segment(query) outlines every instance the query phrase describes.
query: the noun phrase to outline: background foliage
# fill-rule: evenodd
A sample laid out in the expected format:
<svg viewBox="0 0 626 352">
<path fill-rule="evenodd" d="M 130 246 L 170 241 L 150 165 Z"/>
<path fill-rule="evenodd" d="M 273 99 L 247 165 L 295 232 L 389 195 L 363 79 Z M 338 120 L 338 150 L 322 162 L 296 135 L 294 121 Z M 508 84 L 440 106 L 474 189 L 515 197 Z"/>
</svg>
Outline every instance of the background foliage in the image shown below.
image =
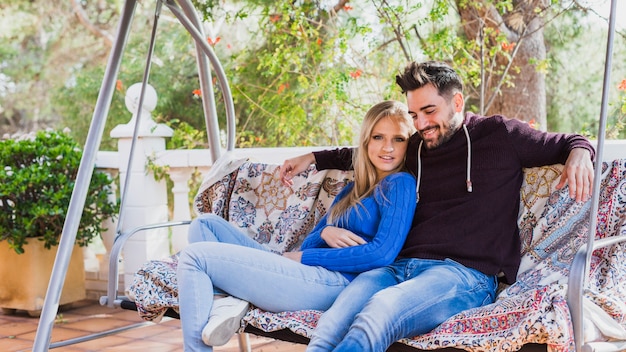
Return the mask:
<svg viewBox="0 0 626 352">
<path fill-rule="evenodd" d="M 521 103 L 529 108 L 546 98 L 546 123 L 537 123 L 538 127 L 552 131 L 594 133 L 599 112 L 606 29 L 601 17 L 586 7 L 584 1 L 430 0 L 419 1 L 383 0 L 361 2 L 327 1 L 246 0 L 231 2 L 209 1 L 197 3 L 204 19 L 207 39 L 220 58 L 229 77 L 236 108 L 238 146 L 350 145 L 363 114 L 371 104 L 382 99 L 404 99 L 393 83 L 393 76 L 410 60 L 438 59 L 452 62 L 467 82 L 468 110 L 498 113 L 503 106 L 489 107 L 490 98 L 522 96 L 515 74 L 529 68 L 545 77 L 545 91 L 532 91 Z M 123 0 L 49 2 L 10 0 L 0 5 L 0 132 L 32 131 L 48 126 L 59 127 L 70 126 L 78 142 L 85 140 Z M 150 82 L 160 94 L 155 117 L 173 126 L 177 134 L 168 147 L 202 148 L 206 145 L 193 41 L 165 7 L 159 23 Z M 150 32 L 154 18 L 154 3 L 141 1 L 138 5 L 107 123 L 102 149 L 115 149 L 115 142 L 107 136 L 114 125 L 127 122 L 131 117 L 124 105 L 125 88 L 141 81 Z M 617 88 L 626 76 L 626 62 L 615 59 L 614 63 L 609 126 L 611 138 L 624 138 L 624 91 Z M 524 68 L 515 63 L 516 49 L 529 33 L 510 29 L 529 27 L 528 23 L 539 23 L 547 57 L 526 60 Z M 478 37 L 474 37 L 466 17 L 468 13 L 483 21 L 488 18 L 479 11 L 486 8 L 496 9 L 497 27 L 482 26 Z M 616 37 L 614 57 L 624 57 L 626 34 L 622 28 Z M 225 126 L 221 98 L 217 90 L 220 126 Z M 535 116 L 526 114 L 522 117 L 533 123 Z"/>
</svg>

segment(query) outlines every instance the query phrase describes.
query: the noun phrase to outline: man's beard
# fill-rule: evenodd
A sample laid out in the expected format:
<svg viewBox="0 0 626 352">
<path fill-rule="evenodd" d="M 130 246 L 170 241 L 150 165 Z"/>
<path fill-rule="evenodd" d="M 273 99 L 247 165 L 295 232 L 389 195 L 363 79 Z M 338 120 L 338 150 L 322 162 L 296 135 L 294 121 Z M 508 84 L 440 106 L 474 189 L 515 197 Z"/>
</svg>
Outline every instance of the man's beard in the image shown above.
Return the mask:
<svg viewBox="0 0 626 352">
<path fill-rule="evenodd" d="M 448 121 L 442 126 L 447 130 L 443 133 L 435 140 L 429 141 L 424 140 L 426 149 L 434 149 L 449 141 L 456 132 L 460 127 L 462 119 L 454 119 L 455 112 L 451 111 Z M 441 126 L 436 127 L 441 131 Z M 420 131 L 420 136 L 422 135 Z"/>
</svg>

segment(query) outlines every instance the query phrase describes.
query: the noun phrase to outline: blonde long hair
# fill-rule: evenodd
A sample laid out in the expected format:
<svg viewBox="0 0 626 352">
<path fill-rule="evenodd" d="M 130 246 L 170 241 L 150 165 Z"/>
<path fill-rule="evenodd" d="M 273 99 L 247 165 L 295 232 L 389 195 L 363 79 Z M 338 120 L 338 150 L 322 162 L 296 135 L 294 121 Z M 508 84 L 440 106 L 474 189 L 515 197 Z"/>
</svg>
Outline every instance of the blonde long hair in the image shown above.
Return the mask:
<svg viewBox="0 0 626 352">
<path fill-rule="evenodd" d="M 413 125 L 412 118 L 408 113 L 408 109 L 406 105 L 400 102 L 388 100 L 377 104 L 368 110 L 362 123 L 360 132 L 359 145 L 353 155 L 354 179 L 354 186 L 347 195 L 340 200 L 329 210 L 328 219 L 328 224 L 337 224 L 347 212 L 350 207 L 356 207 L 357 213 L 362 206 L 362 200 L 371 194 L 380 180 L 378 179 L 376 168 L 368 157 L 368 147 L 374 126 L 383 118 L 389 118 L 400 125 L 406 127 L 407 139 L 414 133 L 415 129 Z M 391 173 L 403 170 L 405 166 L 404 161 Z"/>
</svg>

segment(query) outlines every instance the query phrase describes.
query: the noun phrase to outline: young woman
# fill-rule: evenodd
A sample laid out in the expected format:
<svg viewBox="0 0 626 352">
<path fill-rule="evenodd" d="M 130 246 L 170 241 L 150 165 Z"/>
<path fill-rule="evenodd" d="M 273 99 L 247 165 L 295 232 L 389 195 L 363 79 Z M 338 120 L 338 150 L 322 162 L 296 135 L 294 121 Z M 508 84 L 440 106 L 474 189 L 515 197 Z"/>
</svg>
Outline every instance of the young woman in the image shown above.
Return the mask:
<svg viewBox="0 0 626 352">
<path fill-rule="evenodd" d="M 195 219 L 190 226 L 189 235 L 190 245 L 181 252 L 178 269 L 179 299 L 185 351 L 212 351 L 212 346 L 224 345 L 236 331 L 250 303 L 262 309 L 273 312 L 312 309 L 327 310 L 338 295 L 358 273 L 393 263 L 402 247 L 411 224 L 416 203 L 415 180 L 413 176 L 403 171 L 408 139 L 414 131 L 413 122 L 404 103 L 386 101 L 375 105 L 367 112 L 361 127 L 359 146 L 354 154 L 354 182 L 349 183 L 337 196 L 327 213 L 305 239 L 299 251 L 286 253 L 281 256 L 269 251 L 218 216 L 207 214 Z M 225 293 L 228 297 L 220 297 L 217 292 Z"/>
</svg>

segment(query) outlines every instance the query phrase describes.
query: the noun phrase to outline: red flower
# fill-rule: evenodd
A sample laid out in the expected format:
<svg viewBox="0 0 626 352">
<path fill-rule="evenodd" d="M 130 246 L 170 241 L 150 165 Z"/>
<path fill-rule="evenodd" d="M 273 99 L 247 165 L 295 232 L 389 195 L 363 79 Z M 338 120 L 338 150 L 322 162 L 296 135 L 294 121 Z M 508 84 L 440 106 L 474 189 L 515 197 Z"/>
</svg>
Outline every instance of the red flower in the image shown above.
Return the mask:
<svg viewBox="0 0 626 352">
<path fill-rule="evenodd" d="M 626 79 L 623 79 L 619 85 L 618 88 L 618 90 L 626 91 Z"/>
<path fill-rule="evenodd" d="M 362 74 L 362 71 L 358 69 L 356 71 L 350 72 L 350 76 L 354 79 L 355 79 L 359 78 Z"/>
<path fill-rule="evenodd" d="M 218 37 L 214 39 L 209 37 L 207 38 L 207 42 L 210 44 L 208 45 L 215 46 L 221 39 L 222 38 L 218 36 Z"/>
<path fill-rule="evenodd" d="M 353 9 L 353 7 L 348 4 L 347 4 L 345 5 L 344 6 L 344 10 L 348 11 Z"/>
<path fill-rule="evenodd" d="M 289 87 L 289 84 L 287 83 L 285 83 L 280 85 L 277 91 L 277 94 L 281 94 L 285 89 Z"/>
<path fill-rule="evenodd" d="M 117 90 L 121 92 L 123 89 L 123 84 L 121 80 L 117 80 L 116 85 L 116 90 Z"/>
<path fill-rule="evenodd" d="M 321 45 L 322 44 L 322 40 L 323 39 L 319 38 L 316 40 L 317 45 Z"/>
<path fill-rule="evenodd" d="M 281 15 L 279 14 L 271 14 L 269 18 L 272 23 L 274 23 L 280 20 L 281 19 Z"/>
<path fill-rule="evenodd" d="M 512 51 L 516 44 L 515 42 L 511 43 L 509 43 L 503 42 L 501 45 L 502 50 L 508 52 Z"/>
<path fill-rule="evenodd" d="M 199 96 L 201 95 L 201 91 L 200 89 L 197 89 L 193 90 L 192 94 L 195 96 Z"/>
<path fill-rule="evenodd" d="M 532 120 L 528 121 L 528 125 L 529 124 L 531 128 L 536 129 L 536 120 L 534 119 L 530 119 Z"/>
</svg>

